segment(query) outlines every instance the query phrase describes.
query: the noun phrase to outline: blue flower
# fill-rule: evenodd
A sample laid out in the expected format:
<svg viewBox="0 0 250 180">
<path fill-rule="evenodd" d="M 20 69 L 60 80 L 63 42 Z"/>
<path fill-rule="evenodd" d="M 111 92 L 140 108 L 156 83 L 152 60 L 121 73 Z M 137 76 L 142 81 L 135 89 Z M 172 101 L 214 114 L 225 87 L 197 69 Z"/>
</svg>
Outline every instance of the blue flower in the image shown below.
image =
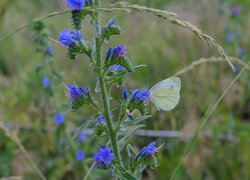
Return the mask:
<svg viewBox="0 0 250 180">
<path fill-rule="evenodd" d="M 80 150 L 77 150 L 76 155 L 75 155 L 78 161 L 80 161 L 84 159 L 85 158 L 85 154 L 84 151 Z"/>
<path fill-rule="evenodd" d="M 46 87 L 50 87 L 50 81 L 48 77 L 44 77 L 43 80 L 43 86 Z"/>
<path fill-rule="evenodd" d="M 86 1 L 84 0 L 68 0 L 67 2 L 67 6 L 72 9 L 81 10 L 85 5 Z"/>
<path fill-rule="evenodd" d="M 49 47 L 46 49 L 46 53 L 51 54 L 53 53 L 53 48 L 51 47 Z"/>
<path fill-rule="evenodd" d="M 126 51 L 126 49 L 124 45 L 119 45 L 121 46 L 117 46 L 117 47 L 113 49 L 113 55 L 116 56 L 120 57 L 124 55 Z"/>
<path fill-rule="evenodd" d="M 68 92 L 65 94 L 66 96 L 74 99 L 78 99 L 80 97 L 85 96 L 89 96 L 89 88 L 86 86 L 83 87 L 86 89 L 84 89 L 81 87 L 79 87 L 79 88 L 75 86 L 72 84 L 70 85 L 68 85 L 67 88 L 69 90 L 69 94 Z"/>
<path fill-rule="evenodd" d="M 109 49 L 106 53 L 107 57 L 110 57 L 112 54 L 112 50 L 114 49 L 110 48 Z"/>
<path fill-rule="evenodd" d="M 119 65 L 115 65 L 117 64 L 114 65 L 110 67 L 109 68 L 107 71 L 108 72 L 113 71 L 117 73 L 117 72 L 125 69 L 123 66 Z"/>
<path fill-rule="evenodd" d="M 96 120 L 96 123 L 106 122 L 104 121 L 106 120 L 104 115 L 100 115 Z"/>
<path fill-rule="evenodd" d="M 114 20 L 110 20 L 108 23 L 108 27 L 110 27 L 116 22 Z"/>
<path fill-rule="evenodd" d="M 240 67 L 237 65 L 233 65 L 235 70 L 235 72 L 239 72 L 240 71 Z"/>
<path fill-rule="evenodd" d="M 114 158 L 114 154 L 113 154 L 111 149 L 108 147 L 104 147 L 106 148 L 101 148 L 100 147 L 99 152 L 100 153 L 96 152 L 92 155 L 94 155 L 94 158 L 93 159 L 98 162 L 100 162 L 106 165 L 110 165 L 113 158 Z"/>
<path fill-rule="evenodd" d="M 138 88 L 132 92 L 132 100 L 137 101 L 146 101 L 147 100 L 149 95 L 150 95 L 150 91 L 148 91 L 148 88 L 147 88 L 142 91 Z"/>
<path fill-rule="evenodd" d="M 78 138 L 79 141 L 84 141 L 86 138 L 87 137 L 84 131 L 82 132 L 81 133 Z"/>
<path fill-rule="evenodd" d="M 244 48 L 240 48 L 238 51 L 239 56 L 244 56 L 245 54 L 245 49 Z"/>
<path fill-rule="evenodd" d="M 229 32 L 226 36 L 226 39 L 229 41 L 233 41 L 234 37 L 234 35 L 230 33 Z"/>
<path fill-rule="evenodd" d="M 240 8 L 236 7 L 232 9 L 231 12 L 233 16 L 236 16 L 240 14 L 241 10 Z"/>
<path fill-rule="evenodd" d="M 63 115 L 59 113 L 60 114 L 56 114 L 55 117 L 55 123 L 60 124 L 62 124 L 64 121 L 64 116 Z"/>
<path fill-rule="evenodd" d="M 155 154 L 153 153 L 159 152 L 159 149 L 155 147 L 155 142 L 150 143 L 148 146 L 145 147 L 137 154 L 136 159 L 140 157 L 141 155 L 142 157 L 149 156 L 151 157 Z"/>
<path fill-rule="evenodd" d="M 80 31 L 76 30 L 75 32 L 71 31 L 68 29 L 64 31 L 60 31 L 60 35 L 59 40 L 64 46 L 68 47 L 68 46 L 73 44 L 74 43 L 78 42 L 78 43 L 82 40 L 83 36 Z"/>
<path fill-rule="evenodd" d="M 128 89 L 124 89 L 125 90 L 122 90 L 123 97 L 126 101 L 128 99 L 129 93 Z"/>
</svg>

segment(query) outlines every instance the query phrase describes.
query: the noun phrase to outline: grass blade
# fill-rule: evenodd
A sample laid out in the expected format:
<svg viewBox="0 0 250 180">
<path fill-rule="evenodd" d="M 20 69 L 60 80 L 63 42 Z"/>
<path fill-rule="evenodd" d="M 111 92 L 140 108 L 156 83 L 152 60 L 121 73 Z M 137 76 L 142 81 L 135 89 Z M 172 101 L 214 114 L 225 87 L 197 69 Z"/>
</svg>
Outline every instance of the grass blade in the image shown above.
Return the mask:
<svg viewBox="0 0 250 180">
<path fill-rule="evenodd" d="M 208 108 L 207 112 L 206 112 L 192 138 L 186 147 L 181 158 L 178 163 L 171 176 L 170 180 L 172 180 L 174 177 L 179 168 L 180 167 L 185 156 L 189 151 L 197 137 L 200 131 L 206 123 L 207 121 L 210 117 L 218 105 L 230 89 L 233 85 L 247 68 L 249 64 L 249 62 L 239 73 L 234 79 L 228 86 L 224 91 L 217 101 L 216 100 L 215 104 Z"/>
</svg>

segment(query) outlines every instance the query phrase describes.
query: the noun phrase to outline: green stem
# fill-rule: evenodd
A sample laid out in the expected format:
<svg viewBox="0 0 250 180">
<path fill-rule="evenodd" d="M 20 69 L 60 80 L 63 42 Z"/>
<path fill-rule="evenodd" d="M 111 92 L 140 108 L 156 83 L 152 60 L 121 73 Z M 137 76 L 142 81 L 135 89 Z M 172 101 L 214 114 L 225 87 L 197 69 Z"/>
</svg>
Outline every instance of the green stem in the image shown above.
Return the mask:
<svg viewBox="0 0 250 180">
<path fill-rule="evenodd" d="M 110 107 L 108 98 L 107 89 L 104 78 L 103 78 L 102 74 L 102 70 L 101 68 L 97 68 L 97 72 L 98 78 L 100 85 L 101 95 L 103 104 L 104 114 L 104 115 L 106 119 L 107 126 L 109 133 L 110 138 L 113 149 L 114 154 L 118 167 L 122 168 L 123 166 L 121 161 L 121 157 L 118 149 L 117 140 L 117 134 L 114 130 L 112 122 L 111 115 Z M 96 21 L 95 32 L 95 45 L 96 57 L 96 61 L 97 67 L 101 67 L 103 66 L 102 57 L 102 42 L 100 28 L 100 14 L 101 13 L 97 12 L 95 14 Z M 95 1 L 95 6 L 98 7 L 100 6 L 100 0 L 96 0 L 98 1 Z"/>
</svg>

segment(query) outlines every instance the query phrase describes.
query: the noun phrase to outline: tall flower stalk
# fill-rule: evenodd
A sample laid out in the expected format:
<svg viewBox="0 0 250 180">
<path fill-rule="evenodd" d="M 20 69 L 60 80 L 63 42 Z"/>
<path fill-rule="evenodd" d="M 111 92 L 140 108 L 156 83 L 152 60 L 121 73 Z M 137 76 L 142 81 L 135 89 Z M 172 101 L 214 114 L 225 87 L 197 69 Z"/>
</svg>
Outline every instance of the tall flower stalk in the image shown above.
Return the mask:
<svg viewBox="0 0 250 180">
<path fill-rule="evenodd" d="M 122 167 L 121 158 L 118 148 L 117 141 L 117 134 L 114 130 L 111 118 L 111 113 L 110 106 L 108 98 L 108 93 L 106 84 L 102 74 L 102 69 L 104 68 L 97 68 L 97 74 L 98 80 L 100 84 L 100 88 L 103 105 L 104 113 L 104 115 L 106 119 L 108 130 L 111 142 L 114 152 L 115 160 L 116 158 L 119 167 Z M 96 12 L 95 15 L 96 20 L 95 27 L 95 54 L 96 66 L 99 67 L 103 67 L 102 54 L 102 41 L 101 37 L 100 18 L 100 12 Z M 100 6 L 100 0 L 96 0 L 98 1 L 95 1 L 95 6 L 98 7 Z"/>
<path fill-rule="evenodd" d="M 80 137 L 82 132 L 87 128 L 93 126 L 95 134 L 99 139 L 103 137 L 109 137 L 110 147 L 104 145 L 100 145 L 99 151 L 94 152 L 92 159 L 97 162 L 99 168 L 110 169 L 113 174 L 119 178 L 133 180 L 140 179 L 142 171 L 149 165 L 156 168 L 158 164 L 154 154 L 160 150 L 155 147 L 155 143 L 151 144 L 140 152 L 136 153 L 132 146 L 128 143 L 130 139 L 138 130 L 145 126 L 138 124 L 150 117 L 148 106 L 146 102 L 149 98 L 150 94 L 149 88 L 139 89 L 132 91 L 127 89 L 121 90 L 120 112 L 116 122 L 116 117 L 112 115 L 110 104 L 110 92 L 113 86 L 122 87 L 125 83 L 127 74 L 132 72 L 146 65 L 134 66 L 130 60 L 126 55 L 126 49 L 124 45 L 118 45 L 114 48 L 109 48 L 106 53 L 106 57 L 103 57 L 102 49 L 105 42 L 107 45 L 110 39 L 113 35 L 120 35 L 122 29 L 116 25 L 112 18 L 105 26 L 101 26 L 100 19 L 101 15 L 99 11 L 91 12 L 83 10 L 83 7 L 99 8 L 101 0 L 94 0 L 68 0 L 68 7 L 72 9 L 72 24 L 76 31 L 67 30 L 60 32 L 59 42 L 68 49 L 67 56 L 72 60 L 76 59 L 78 54 L 84 54 L 89 58 L 90 63 L 97 75 L 97 82 L 95 92 L 100 94 L 102 102 L 102 109 L 92 94 L 92 90 L 86 86 L 82 87 L 77 87 L 76 83 L 65 86 L 68 91 L 65 95 L 71 100 L 71 108 L 74 112 L 78 110 L 84 105 L 92 105 L 98 112 L 93 114 L 90 119 L 84 122 L 73 135 L 73 139 Z M 82 20 L 89 14 L 94 33 L 94 43 L 84 40 L 83 36 L 80 31 L 82 27 Z M 127 144 L 127 150 L 130 161 L 129 167 L 121 157 L 121 152 Z M 169 79 L 172 83 L 166 85 L 165 81 L 154 89 L 164 88 L 171 85 L 171 88 L 175 88 L 177 82 L 173 82 Z M 122 130 L 128 133 L 119 139 L 118 134 Z M 137 110 L 141 113 L 136 118 L 133 112 Z M 177 95 L 179 90 L 172 89 Z M 83 157 L 81 151 L 79 157 Z M 171 103 L 167 106 L 173 106 Z"/>
</svg>

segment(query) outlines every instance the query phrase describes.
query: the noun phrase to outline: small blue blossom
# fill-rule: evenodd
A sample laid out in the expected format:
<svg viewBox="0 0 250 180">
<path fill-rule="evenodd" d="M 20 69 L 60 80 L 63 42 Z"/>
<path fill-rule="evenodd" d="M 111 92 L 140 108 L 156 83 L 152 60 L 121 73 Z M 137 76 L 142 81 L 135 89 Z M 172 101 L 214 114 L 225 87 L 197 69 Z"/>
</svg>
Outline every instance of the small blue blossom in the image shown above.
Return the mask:
<svg viewBox="0 0 250 180">
<path fill-rule="evenodd" d="M 125 90 L 122 90 L 123 97 L 126 101 L 128 99 L 129 93 L 128 89 L 124 89 Z"/>
<path fill-rule="evenodd" d="M 113 55 L 116 56 L 120 57 L 124 55 L 126 51 L 126 49 L 124 45 L 119 45 L 121 46 L 117 46 L 117 47 L 113 49 Z"/>
<path fill-rule="evenodd" d="M 64 31 L 60 31 L 60 35 L 59 40 L 63 45 L 67 47 L 72 44 L 76 42 L 80 42 L 82 40 L 83 36 L 79 30 L 77 30 L 74 32 L 68 29 Z"/>
<path fill-rule="evenodd" d="M 55 123 L 60 124 L 62 124 L 64 121 L 64 116 L 63 115 L 59 113 L 60 114 L 56 114 L 55 117 Z"/>
<path fill-rule="evenodd" d="M 72 84 L 70 85 L 68 85 L 67 88 L 69 90 L 69 94 L 68 92 L 65 94 L 66 96 L 71 98 L 76 99 L 83 96 L 89 96 L 89 88 L 86 86 L 83 87 L 86 89 L 84 89 L 81 87 L 79 87 L 79 88 L 75 86 Z"/>
<path fill-rule="evenodd" d="M 116 22 L 114 20 L 110 20 L 108 24 L 108 27 L 110 27 Z"/>
<path fill-rule="evenodd" d="M 238 52 L 239 56 L 244 56 L 245 54 L 245 49 L 243 48 L 239 48 Z"/>
<path fill-rule="evenodd" d="M 85 141 L 86 137 L 87 137 L 84 131 L 82 132 L 81 133 L 78 138 L 79 141 Z"/>
<path fill-rule="evenodd" d="M 96 124 L 97 123 L 105 122 L 106 120 L 104 115 L 100 115 L 96 120 Z"/>
<path fill-rule="evenodd" d="M 229 41 L 233 41 L 234 37 L 234 35 L 230 33 L 229 32 L 226 36 L 226 39 Z"/>
<path fill-rule="evenodd" d="M 114 158 L 114 154 L 113 154 L 111 149 L 108 147 L 104 147 L 106 148 L 101 148 L 100 147 L 99 152 L 100 153 L 96 152 L 92 155 L 94 155 L 94 158 L 93 158 L 95 161 L 103 163 L 105 165 L 110 165 L 113 158 Z"/>
<path fill-rule="evenodd" d="M 84 0 L 68 0 L 67 2 L 67 6 L 72 9 L 81 10 L 85 5 L 86 1 Z"/>
<path fill-rule="evenodd" d="M 46 49 L 46 53 L 51 54 L 53 53 L 53 48 L 51 47 L 49 47 Z"/>
<path fill-rule="evenodd" d="M 107 71 L 108 72 L 113 71 L 117 73 L 117 72 L 125 69 L 123 66 L 119 65 L 115 65 L 117 64 L 114 65 L 110 67 L 109 68 Z"/>
<path fill-rule="evenodd" d="M 105 122 L 106 120 L 104 115 L 100 115 L 96 120 L 96 124 L 97 123 Z M 113 118 L 113 114 L 111 113 L 110 112 L 111 120 Z"/>
<path fill-rule="evenodd" d="M 237 65 L 233 65 L 235 70 L 235 72 L 239 72 L 240 71 L 240 67 Z"/>
<path fill-rule="evenodd" d="M 147 100 L 149 95 L 150 95 L 150 91 L 148 91 L 148 88 L 147 88 L 142 91 L 138 88 L 132 92 L 132 100 L 137 101 L 146 101 Z"/>
<path fill-rule="evenodd" d="M 50 87 L 50 81 L 48 77 L 44 77 L 43 80 L 43 86 L 46 87 Z"/>
<path fill-rule="evenodd" d="M 231 12 L 233 16 L 236 16 L 240 14 L 241 10 L 240 8 L 236 7 L 232 9 Z"/>
<path fill-rule="evenodd" d="M 108 146 L 102 144 L 99 144 L 100 149 L 104 149 Z"/>
<path fill-rule="evenodd" d="M 75 155 L 77 160 L 80 161 L 84 159 L 85 158 L 85 154 L 83 150 L 77 150 L 76 155 Z"/>
<path fill-rule="evenodd" d="M 159 149 L 155 147 L 155 142 L 150 143 L 148 146 L 145 147 L 137 154 L 136 159 L 142 156 L 142 157 L 149 156 L 151 157 L 155 154 L 153 153 L 159 152 Z"/>
<path fill-rule="evenodd" d="M 112 48 L 108 48 L 110 49 L 106 52 L 107 57 L 110 57 L 112 54 Z"/>
</svg>

